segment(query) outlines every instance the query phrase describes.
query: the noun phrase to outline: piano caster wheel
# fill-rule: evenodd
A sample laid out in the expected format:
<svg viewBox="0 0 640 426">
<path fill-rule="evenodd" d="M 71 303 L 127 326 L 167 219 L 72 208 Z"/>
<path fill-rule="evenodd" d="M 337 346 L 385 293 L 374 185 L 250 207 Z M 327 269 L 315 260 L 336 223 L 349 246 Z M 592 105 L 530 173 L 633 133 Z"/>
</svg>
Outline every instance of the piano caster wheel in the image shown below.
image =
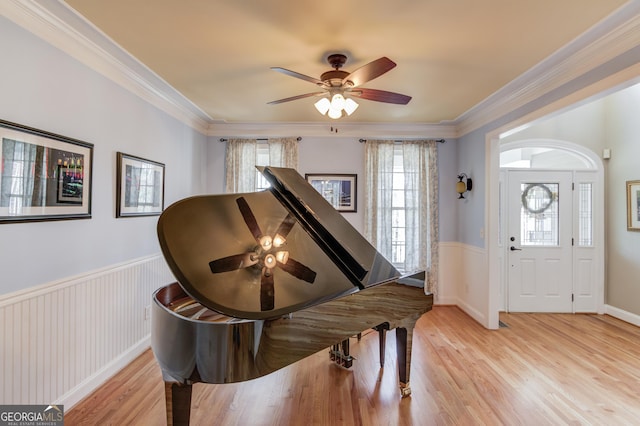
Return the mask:
<svg viewBox="0 0 640 426">
<path fill-rule="evenodd" d="M 403 398 L 407 397 L 411 395 L 411 389 L 408 383 L 404 384 L 405 383 L 401 383 L 400 386 L 401 397 Z"/>
</svg>

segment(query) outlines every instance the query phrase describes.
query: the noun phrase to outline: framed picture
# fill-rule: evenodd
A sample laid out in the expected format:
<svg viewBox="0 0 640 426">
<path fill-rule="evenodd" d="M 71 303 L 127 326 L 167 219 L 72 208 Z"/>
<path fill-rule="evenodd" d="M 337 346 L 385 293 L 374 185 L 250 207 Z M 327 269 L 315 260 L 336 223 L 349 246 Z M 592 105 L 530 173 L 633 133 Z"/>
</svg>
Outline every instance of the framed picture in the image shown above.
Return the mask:
<svg viewBox="0 0 640 426">
<path fill-rule="evenodd" d="M 73 219 L 91 218 L 91 195 L 93 144 L 9 122 L 0 119 L 0 223 Z"/>
<path fill-rule="evenodd" d="M 160 215 L 164 208 L 164 164 L 119 152 L 117 152 L 116 207 L 116 217 L 147 216 Z"/>
<path fill-rule="evenodd" d="M 627 197 L 627 229 L 630 231 L 640 231 L 640 180 L 626 181 Z"/>
<path fill-rule="evenodd" d="M 343 212 L 357 212 L 357 174 L 305 174 L 305 179 L 337 210 Z"/>
</svg>

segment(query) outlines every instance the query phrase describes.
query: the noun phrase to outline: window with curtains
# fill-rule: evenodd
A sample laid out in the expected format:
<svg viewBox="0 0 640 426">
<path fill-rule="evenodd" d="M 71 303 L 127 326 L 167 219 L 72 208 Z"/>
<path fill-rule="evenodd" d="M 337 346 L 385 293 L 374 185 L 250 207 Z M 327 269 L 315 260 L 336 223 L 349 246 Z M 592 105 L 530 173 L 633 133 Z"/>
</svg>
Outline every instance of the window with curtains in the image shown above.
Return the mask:
<svg viewBox="0 0 640 426">
<path fill-rule="evenodd" d="M 437 141 L 366 141 L 365 149 L 365 235 L 374 246 L 402 272 L 408 273 L 423 269 L 426 273 L 428 291 L 435 293 L 437 283 L 438 241 L 437 174 Z"/>
<path fill-rule="evenodd" d="M 266 140 L 248 139 L 231 139 L 227 141 L 225 162 L 226 172 L 226 192 L 231 193 L 255 192 L 268 188 L 269 184 L 255 166 L 268 166 L 297 168 L 298 156 L 298 143 L 296 138 L 271 138 Z"/>
</svg>

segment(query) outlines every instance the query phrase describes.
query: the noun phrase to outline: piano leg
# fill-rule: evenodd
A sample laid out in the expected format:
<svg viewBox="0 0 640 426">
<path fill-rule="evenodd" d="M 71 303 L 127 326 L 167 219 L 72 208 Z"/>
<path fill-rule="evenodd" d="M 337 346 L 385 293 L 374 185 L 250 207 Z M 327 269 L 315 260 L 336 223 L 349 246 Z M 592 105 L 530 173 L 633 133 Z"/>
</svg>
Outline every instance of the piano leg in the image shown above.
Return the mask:
<svg viewBox="0 0 640 426">
<path fill-rule="evenodd" d="M 165 390 L 167 425 L 170 426 L 188 426 L 190 421 L 190 413 L 192 390 L 192 384 L 183 384 L 175 382 L 165 382 Z"/>
<path fill-rule="evenodd" d="M 409 329 L 401 327 L 397 327 L 396 330 L 396 337 L 397 359 L 400 391 L 402 398 L 409 396 L 411 393 L 409 382 L 410 377 L 411 357 L 412 342 L 413 326 Z"/>
<path fill-rule="evenodd" d="M 389 328 L 389 323 L 384 323 L 374 327 L 374 330 L 378 331 L 379 335 L 379 354 L 380 368 L 384 368 L 386 348 L 386 332 Z"/>
</svg>

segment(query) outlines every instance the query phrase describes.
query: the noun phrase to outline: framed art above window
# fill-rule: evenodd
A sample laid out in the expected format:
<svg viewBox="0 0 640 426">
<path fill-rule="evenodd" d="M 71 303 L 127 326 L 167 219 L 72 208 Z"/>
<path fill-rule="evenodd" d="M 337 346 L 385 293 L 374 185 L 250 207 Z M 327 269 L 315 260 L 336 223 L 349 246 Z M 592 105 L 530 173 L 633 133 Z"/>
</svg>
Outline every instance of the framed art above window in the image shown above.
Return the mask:
<svg viewBox="0 0 640 426">
<path fill-rule="evenodd" d="M 164 208 L 164 174 L 165 168 L 164 164 L 120 152 L 117 152 L 116 204 L 116 217 L 147 216 L 160 215 Z"/>
<path fill-rule="evenodd" d="M 0 120 L 0 223 L 91 218 L 91 193 L 93 145 L 89 143 L 63 136 L 5 121 Z"/>
<path fill-rule="evenodd" d="M 343 212 L 357 212 L 357 174 L 305 174 L 305 179 L 337 210 Z"/>
</svg>

